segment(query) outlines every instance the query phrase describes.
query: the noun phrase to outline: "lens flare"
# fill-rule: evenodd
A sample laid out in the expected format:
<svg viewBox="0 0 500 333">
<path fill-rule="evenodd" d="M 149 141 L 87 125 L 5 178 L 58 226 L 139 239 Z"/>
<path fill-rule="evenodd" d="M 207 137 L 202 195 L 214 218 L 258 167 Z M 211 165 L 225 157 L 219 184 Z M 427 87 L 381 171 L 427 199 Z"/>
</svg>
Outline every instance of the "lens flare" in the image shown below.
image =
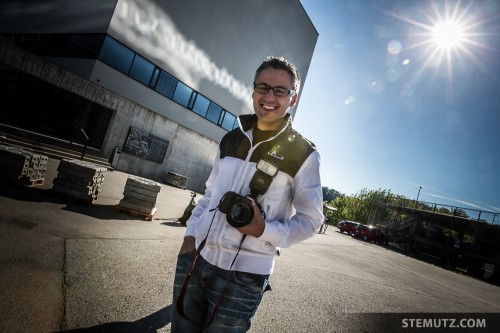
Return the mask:
<svg viewBox="0 0 500 333">
<path fill-rule="evenodd" d="M 497 53 L 499 49 L 494 45 L 488 45 L 488 38 L 499 34 L 488 30 L 487 25 L 491 20 L 495 20 L 494 16 L 489 15 L 484 6 L 474 1 L 440 1 L 417 2 L 412 10 L 405 13 L 396 11 L 386 12 L 387 15 L 409 24 L 405 40 L 402 42 L 405 46 L 400 53 L 405 59 L 403 64 L 407 65 L 411 59 L 416 71 L 413 76 L 414 80 L 418 80 L 429 69 L 434 70 L 437 75 L 444 69 L 449 89 L 453 83 L 456 70 L 466 70 L 477 68 L 487 75 L 491 75 L 491 71 L 487 69 L 488 52 Z M 396 50 L 391 43 L 391 51 Z"/>
</svg>

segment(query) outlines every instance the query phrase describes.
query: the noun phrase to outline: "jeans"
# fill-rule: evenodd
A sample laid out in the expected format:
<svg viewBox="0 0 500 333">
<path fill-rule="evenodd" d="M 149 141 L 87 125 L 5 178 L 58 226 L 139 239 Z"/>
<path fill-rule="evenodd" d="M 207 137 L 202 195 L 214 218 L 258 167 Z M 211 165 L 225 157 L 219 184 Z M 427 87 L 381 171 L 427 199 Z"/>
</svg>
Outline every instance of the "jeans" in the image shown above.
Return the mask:
<svg viewBox="0 0 500 333">
<path fill-rule="evenodd" d="M 190 268 L 195 255 L 195 251 L 178 256 L 173 294 L 171 329 L 171 333 L 204 332 L 202 333 L 247 332 L 250 328 L 252 319 L 261 301 L 264 291 L 269 290 L 269 276 L 221 269 L 209 263 L 200 256 L 198 257 L 195 265 L 184 296 L 184 310 L 186 318 L 178 314 L 176 302 L 187 274 Z M 204 327 L 208 319 L 210 324 Z"/>
</svg>

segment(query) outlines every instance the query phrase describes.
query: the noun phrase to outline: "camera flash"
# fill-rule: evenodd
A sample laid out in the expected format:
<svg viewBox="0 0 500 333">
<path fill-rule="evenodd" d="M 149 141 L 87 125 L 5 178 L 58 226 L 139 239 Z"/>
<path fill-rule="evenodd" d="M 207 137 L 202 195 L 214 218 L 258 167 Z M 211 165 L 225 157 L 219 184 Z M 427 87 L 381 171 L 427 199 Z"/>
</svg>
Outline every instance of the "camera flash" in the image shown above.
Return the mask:
<svg viewBox="0 0 500 333">
<path fill-rule="evenodd" d="M 270 163 L 266 161 L 261 159 L 257 164 L 256 169 L 266 174 L 271 177 L 275 177 L 278 171 L 277 167 Z"/>
</svg>

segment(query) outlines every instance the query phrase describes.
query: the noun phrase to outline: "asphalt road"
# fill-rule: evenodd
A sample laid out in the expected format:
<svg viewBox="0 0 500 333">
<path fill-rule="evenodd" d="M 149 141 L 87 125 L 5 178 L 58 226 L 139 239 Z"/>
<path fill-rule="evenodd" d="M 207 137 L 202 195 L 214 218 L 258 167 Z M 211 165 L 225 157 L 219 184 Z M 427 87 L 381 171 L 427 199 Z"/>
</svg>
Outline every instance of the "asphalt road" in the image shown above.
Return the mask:
<svg viewBox="0 0 500 333">
<path fill-rule="evenodd" d="M 171 219 L 181 215 L 190 198 L 189 192 L 163 184 L 158 199 L 158 210 L 152 222 L 117 211 L 114 207 L 122 197 L 123 189 L 128 175 L 117 171 L 107 173 L 98 200 L 90 206 L 84 206 L 49 195 L 52 180 L 57 174 L 57 161 L 50 161 L 44 185 L 29 188 L 0 183 L 0 332 L 170 332 L 171 290 L 177 253 L 185 228 Z M 438 318 L 430 324 L 442 326 L 451 323 L 446 319 L 470 319 L 466 324 L 474 326 L 474 319 L 485 319 L 488 327 L 472 331 L 497 332 L 500 328 L 500 287 L 429 264 L 393 250 L 361 241 L 339 233 L 337 228 L 329 227 L 326 232 L 282 252 L 271 279 L 272 291 L 265 294 L 250 332 L 378 332 L 413 331 L 402 326 L 416 327 L 423 322 L 414 319 Z M 426 331 L 415 327 L 417 332 Z"/>
</svg>

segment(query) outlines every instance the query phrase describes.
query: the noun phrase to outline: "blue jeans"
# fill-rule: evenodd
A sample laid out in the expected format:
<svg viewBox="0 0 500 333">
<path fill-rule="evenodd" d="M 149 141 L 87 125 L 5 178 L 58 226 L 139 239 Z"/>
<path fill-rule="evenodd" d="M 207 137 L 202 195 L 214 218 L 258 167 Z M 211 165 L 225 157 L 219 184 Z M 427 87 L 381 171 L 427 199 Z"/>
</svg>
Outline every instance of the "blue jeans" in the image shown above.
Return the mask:
<svg viewBox="0 0 500 333">
<path fill-rule="evenodd" d="M 233 271 L 224 270 L 210 264 L 200 256 L 198 257 L 184 296 L 184 310 L 186 318 L 184 318 L 177 312 L 176 303 L 185 279 L 194 258 L 195 251 L 178 256 L 174 285 L 171 327 L 171 333 L 204 332 L 202 333 L 247 332 L 250 328 L 252 319 L 261 301 L 264 291 L 268 289 L 269 276 Z M 212 320 L 207 327 L 203 327 L 208 320 Z"/>
</svg>

